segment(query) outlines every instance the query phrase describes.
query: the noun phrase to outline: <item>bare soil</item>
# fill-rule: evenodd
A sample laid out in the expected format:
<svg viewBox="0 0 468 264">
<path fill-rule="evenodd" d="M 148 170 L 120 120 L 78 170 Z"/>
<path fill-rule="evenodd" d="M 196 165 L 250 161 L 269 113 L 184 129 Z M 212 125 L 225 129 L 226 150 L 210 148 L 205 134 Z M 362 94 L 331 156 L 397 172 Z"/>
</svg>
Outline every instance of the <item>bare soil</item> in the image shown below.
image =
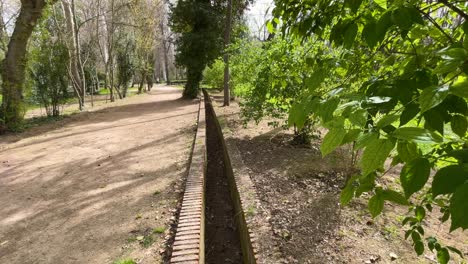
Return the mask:
<svg viewBox="0 0 468 264">
<path fill-rule="evenodd" d="M 168 236 L 168 227 L 173 215 L 186 172 L 196 124 L 198 101 L 181 100 L 181 89 L 157 86 L 152 92 L 101 106 L 99 111 L 76 114 L 57 122 L 33 128 L 21 134 L 3 136 L 0 140 L 0 263 L 111 263 L 120 259 L 131 258 L 140 263 L 159 263 L 163 261 L 164 242 Z"/>
<path fill-rule="evenodd" d="M 273 229 L 271 237 L 278 245 L 285 263 L 419 263 L 436 263 L 436 256 L 426 248 L 422 256 L 417 256 L 410 241 L 404 239 L 405 228 L 400 225 L 406 212 L 404 208 L 387 202 L 383 214 L 373 220 L 368 212 L 366 203 L 368 197 L 353 200 L 349 206 L 342 208 L 339 203 L 339 195 L 347 176 L 356 172 L 350 165 L 350 152 L 344 147 L 322 159 L 319 149 L 321 139 L 315 139 L 310 146 L 292 146 L 293 133 L 279 128 L 275 129 L 267 125 L 270 120 L 264 120 L 259 124 L 249 123 L 245 127 L 239 116 L 240 110 L 238 104 L 234 102 L 230 107 L 216 107 L 220 122 L 225 122 L 234 135 L 234 140 L 240 151 L 244 162 L 248 168 L 261 202 L 268 214 L 269 221 Z M 459 248 L 468 258 L 468 232 L 457 231 L 449 234 L 449 226 L 438 221 L 439 214 L 435 212 L 430 215 L 425 223 L 426 236 L 435 235 L 440 238 L 443 244 Z M 383 184 L 394 185 L 398 181 L 399 169 L 388 172 Z M 451 263 L 465 263 L 453 253 Z M 396 260 L 391 258 L 390 253 L 397 256 Z M 217 105 L 223 103 L 219 99 Z"/>
</svg>

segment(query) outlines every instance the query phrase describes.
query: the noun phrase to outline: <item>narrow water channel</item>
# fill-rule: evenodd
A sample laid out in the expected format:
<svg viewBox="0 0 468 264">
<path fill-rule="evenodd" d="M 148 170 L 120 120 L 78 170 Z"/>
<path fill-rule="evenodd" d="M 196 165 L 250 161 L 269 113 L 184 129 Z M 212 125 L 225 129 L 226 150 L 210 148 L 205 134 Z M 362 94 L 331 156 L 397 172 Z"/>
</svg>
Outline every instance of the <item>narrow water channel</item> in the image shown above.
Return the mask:
<svg viewBox="0 0 468 264">
<path fill-rule="evenodd" d="M 215 115 L 210 104 L 206 102 L 206 117 L 207 127 L 206 126 L 207 153 L 206 194 L 205 192 L 206 206 L 205 216 L 206 221 L 205 225 L 205 263 L 209 264 L 234 263 L 242 263 L 242 252 L 238 228 L 235 221 L 235 212 L 230 192 L 227 176 L 225 172 L 225 166 L 223 157 L 222 140 L 222 135 L 218 129 Z"/>
</svg>

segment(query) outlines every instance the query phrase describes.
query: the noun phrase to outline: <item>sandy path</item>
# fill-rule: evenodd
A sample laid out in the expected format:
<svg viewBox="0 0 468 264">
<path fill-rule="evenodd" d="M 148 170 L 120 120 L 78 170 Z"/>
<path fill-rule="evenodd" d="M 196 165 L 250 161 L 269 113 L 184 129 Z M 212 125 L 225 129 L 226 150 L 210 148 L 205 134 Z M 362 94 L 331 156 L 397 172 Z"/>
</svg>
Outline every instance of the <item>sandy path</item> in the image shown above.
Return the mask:
<svg viewBox="0 0 468 264">
<path fill-rule="evenodd" d="M 185 176 L 187 163 L 193 137 L 198 105 L 196 101 L 180 100 L 181 89 L 159 87 L 150 94 L 130 98 L 117 105 L 97 112 L 80 115 L 49 131 L 41 131 L 13 143 L 11 137 L 0 138 L 0 263 L 110 263 L 123 255 L 143 259 L 142 263 L 158 263 L 161 258 L 157 252 L 157 244 L 164 240 L 160 234 L 152 248 L 145 249 L 136 242 L 126 242 L 131 238 L 147 230 L 166 224 L 177 197 L 173 190 L 175 183 Z"/>
</svg>

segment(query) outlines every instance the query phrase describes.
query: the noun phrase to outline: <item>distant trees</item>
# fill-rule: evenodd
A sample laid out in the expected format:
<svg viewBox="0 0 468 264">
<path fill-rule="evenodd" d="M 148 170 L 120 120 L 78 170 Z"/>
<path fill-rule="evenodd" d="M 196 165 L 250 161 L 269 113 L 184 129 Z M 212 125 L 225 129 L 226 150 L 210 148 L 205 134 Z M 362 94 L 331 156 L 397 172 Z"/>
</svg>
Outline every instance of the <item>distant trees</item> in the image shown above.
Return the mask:
<svg viewBox="0 0 468 264">
<path fill-rule="evenodd" d="M 228 64 L 228 49 L 231 38 L 232 25 L 237 22 L 250 1 L 238 1 L 234 3 L 230 0 L 220 0 L 216 1 L 200 0 L 180 0 L 176 5 L 171 7 L 170 25 L 172 29 L 176 34 L 176 64 L 186 67 L 187 73 L 187 81 L 184 91 L 184 96 L 190 98 L 196 97 L 199 89 L 199 84 L 202 78 L 204 68 L 210 64 L 224 52 L 224 61 Z M 225 84 L 229 78 L 229 69 L 225 66 Z"/>
<path fill-rule="evenodd" d="M 10 7 L 15 7 L 14 2 L 21 4 L 19 15 L 11 17 L 16 23 L 11 36 L 5 25 L 4 0 L 0 0 L 0 58 L 5 58 L 2 64 L 2 101 L 0 113 L 0 130 L 16 130 L 20 128 L 25 111 L 25 101 L 39 103 L 43 103 L 42 94 L 28 98 L 38 91 L 31 92 L 28 87 L 44 87 L 45 82 L 54 83 L 54 87 L 47 87 L 59 91 L 74 91 L 80 110 L 86 106 L 87 94 L 93 94 L 101 84 L 110 91 L 110 101 L 126 96 L 130 83 L 138 83 L 140 92 L 144 91 L 148 85 L 153 83 L 156 60 L 160 59 L 156 50 L 158 46 L 164 46 L 163 55 L 166 73 L 170 67 L 170 40 L 167 27 L 161 27 L 161 17 L 165 15 L 166 3 L 162 1 L 140 0 L 16 0 L 7 3 Z M 59 74 L 66 77 L 66 89 L 62 89 L 64 84 L 55 77 L 59 72 L 47 63 L 59 64 L 65 72 Z M 46 41 L 28 41 L 36 30 L 38 37 L 45 32 L 52 38 Z M 39 30 L 36 26 L 42 18 L 49 25 Z M 27 53 L 35 50 L 45 43 L 44 53 Z M 53 46 L 58 50 L 48 50 Z M 56 61 L 56 56 L 61 56 L 60 60 Z M 60 53 L 65 49 L 66 56 Z M 39 89 L 45 94 L 47 90 Z M 59 113 L 52 110 L 53 115 Z M 62 62 L 67 63 L 63 67 Z"/>
<path fill-rule="evenodd" d="M 222 35 L 223 8 L 220 2 L 206 0 L 180 0 L 171 9 L 171 26 L 173 31 L 179 34 L 176 40 L 176 60 L 178 64 L 186 67 L 187 71 L 187 82 L 183 93 L 184 97 L 193 98 L 198 95 L 199 88 L 199 84 L 202 79 L 202 73 L 207 64 L 211 63 L 214 59 L 218 57 L 221 51 L 223 42 Z"/>
</svg>

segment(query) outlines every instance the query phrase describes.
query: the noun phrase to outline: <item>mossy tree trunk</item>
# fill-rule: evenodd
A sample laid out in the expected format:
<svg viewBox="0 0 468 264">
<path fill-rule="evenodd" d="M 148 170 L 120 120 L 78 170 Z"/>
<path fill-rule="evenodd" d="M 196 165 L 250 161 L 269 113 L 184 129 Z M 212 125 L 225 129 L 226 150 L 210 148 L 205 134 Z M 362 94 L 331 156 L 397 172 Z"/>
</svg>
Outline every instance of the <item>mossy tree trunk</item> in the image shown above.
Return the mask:
<svg viewBox="0 0 468 264">
<path fill-rule="evenodd" d="M 16 21 L 14 30 L 9 42 L 7 52 L 2 63 L 1 72 L 3 82 L 2 87 L 3 100 L 1 108 L 1 117 L 3 121 L 4 128 L 11 130 L 19 129 L 25 112 L 23 100 L 23 88 L 25 81 L 26 58 L 27 52 L 27 43 L 47 4 L 45 0 L 21 0 L 21 9 Z"/>
</svg>

